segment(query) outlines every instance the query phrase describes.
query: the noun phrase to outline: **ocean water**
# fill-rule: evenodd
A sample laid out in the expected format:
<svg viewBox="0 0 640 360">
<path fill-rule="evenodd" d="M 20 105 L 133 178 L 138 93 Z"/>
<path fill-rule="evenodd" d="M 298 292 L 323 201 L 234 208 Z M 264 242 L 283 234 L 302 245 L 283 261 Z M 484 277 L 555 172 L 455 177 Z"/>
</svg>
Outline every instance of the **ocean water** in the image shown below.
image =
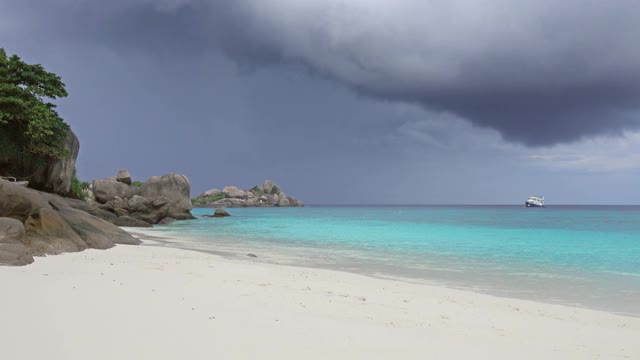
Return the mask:
<svg viewBox="0 0 640 360">
<path fill-rule="evenodd" d="M 261 208 L 227 209 L 234 216 L 227 218 L 202 218 L 213 209 L 193 209 L 198 219 L 153 228 L 149 233 L 170 238 L 164 245 L 212 252 L 253 261 L 260 261 L 343 270 L 377 276 L 443 285 L 497 295 L 580 306 L 638 316 L 640 312 L 640 207 L 626 206 L 550 206 L 543 209 L 529 209 L 518 206 L 454 206 L 318 207 L 309 206 L 304 208 Z M 258 259 L 246 257 L 248 253 L 256 254 Z"/>
</svg>

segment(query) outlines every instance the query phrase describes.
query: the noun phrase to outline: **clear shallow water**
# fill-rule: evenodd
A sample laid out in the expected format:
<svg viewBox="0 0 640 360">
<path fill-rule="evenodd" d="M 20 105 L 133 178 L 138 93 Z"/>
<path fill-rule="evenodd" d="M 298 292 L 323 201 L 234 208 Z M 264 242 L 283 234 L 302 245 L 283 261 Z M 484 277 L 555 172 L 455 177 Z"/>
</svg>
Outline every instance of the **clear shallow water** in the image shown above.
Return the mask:
<svg viewBox="0 0 640 360">
<path fill-rule="evenodd" d="M 161 236 L 182 238 L 170 245 L 180 247 L 244 256 L 253 252 L 263 261 L 345 270 L 379 276 L 405 278 L 500 295 L 582 306 L 640 316 L 640 207 L 549 207 L 542 209 L 528 209 L 514 206 L 394 207 L 332 207 L 227 209 L 234 216 L 222 219 L 202 218 L 154 228 L 151 233 Z M 212 209 L 194 209 L 193 214 L 199 216 L 212 213 Z"/>
</svg>

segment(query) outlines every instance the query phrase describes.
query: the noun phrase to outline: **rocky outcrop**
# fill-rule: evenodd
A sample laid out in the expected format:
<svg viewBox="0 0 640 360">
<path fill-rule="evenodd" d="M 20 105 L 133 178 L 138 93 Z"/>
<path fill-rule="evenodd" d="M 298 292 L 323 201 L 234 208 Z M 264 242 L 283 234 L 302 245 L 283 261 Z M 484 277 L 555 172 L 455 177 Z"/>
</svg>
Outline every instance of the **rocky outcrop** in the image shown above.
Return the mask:
<svg viewBox="0 0 640 360">
<path fill-rule="evenodd" d="M 146 227 L 150 225 L 161 223 L 166 218 L 177 220 L 193 219 L 191 212 L 192 206 L 190 198 L 190 183 L 186 176 L 172 173 L 162 176 L 155 176 L 150 178 L 139 187 L 127 184 L 132 179 L 127 169 L 121 169 L 116 176 L 107 179 L 93 181 L 93 190 L 97 203 L 97 209 L 111 213 L 113 217 L 108 220 L 120 226 L 129 226 Z"/>
<path fill-rule="evenodd" d="M 106 179 L 102 180 L 93 180 L 92 186 L 96 201 L 103 203 L 111 201 L 118 197 L 122 199 L 127 199 L 131 198 L 139 193 L 140 189 L 131 185 L 113 180 Z"/>
<path fill-rule="evenodd" d="M 263 184 L 263 191 L 267 194 L 271 194 L 275 187 L 276 188 L 278 187 L 270 180 L 265 180 Z"/>
<path fill-rule="evenodd" d="M 247 199 L 248 197 L 247 192 L 239 189 L 237 187 L 233 186 L 229 186 L 224 188 L 222 192 L 224 193 L 227 198 L 243 199 Z"/>
<path fill-rule="evenodd" d="M 74 175 L 76 161 L 79 151 L 80 144 L 76 135 L 69 129 L 63 145 L 69 156 L 62 159 L 49 159 L 44 167 L 41 163 L 32 165 L 33 168 L 26 169 L 24 180 L 28 180 L 31 187 L 35 189 L 62 194 L 67 194 L 70 189 L 72 179 Z M 13 174 L 13 176 L 18 176 L 18 174 Z"/>
<path fill-rule="evenodd" d="M 127 232 L 114 225 L 110 222 L 84 211 L 78 209 L 75 205 L 76 200 L 64 198 L 54 195 L 48 194 L 44 196 L 49 197 L 49 202 L 52 206 L 73 229 L 87 244 L 90 248 L 101 249 L 107 249 L 114 246 L 114 244 L 136 245 L 142 243 L 134 238 Z"/>
<path fill-rule="evenodd" d="M 305 205 L 296 199 L 285 194 L 276 184 L 269 180 L 266 180 L 262 187 L 257 186 L 247 190 L 241 190 L 234 186 L 230 186 L 226 187 L 221 191 L 217 189 L 212 189 L 201 194 L 196 198 L 192 199 L 192 203 L 196 207 L 230 208 L 235 207 L 300 207 Z"/>
<path fill-rule="evenodd" d="M 213 197 L 222 194 L 222 190 L 216 189 L 211 189 L 199 195 L 198 197 L 203 197 L 201 198 L 208 197 Z"/>
<path fill-rule="evenodd" d="M 105 249 L 112 247 L 116 244 L 140 244 L 138 240 L 123 230 L 109 222 L 92 215 L 82 209 L 89 209 L 98 213 L 102 210 L 89 203 L 84 204 L 80 201 L 64 198 L 58 195 L 28 189 L 7 181 L 0 180 L 0 265 L 24 265 L 33 261 L 32 256 L 39 256 L 81 251 L 88 248 Z"/>
<path fill-rule="evenodd" d="M 68 252 L 76 252 L 84 250 L 89 247 L 62 217 L 58 212 L 50 208 L 40 208 L 33 211 L 24 223 L 27 237 L 27 246 L 32 250 L 34 255 L 41 256 L 48 254 L 58 254 Z"/>
<path fill-rule="evenodd" d="M 29 264 L 34 261 L 31 251 L 25 246 L 25 229 L 23 223 L 15 219 L 9 218 L 0 218 L 0 265 L 11 266 L 20 266 Z"/>
<path fill-rule="evenodd" d="M 165 217 L 171 217 L 178 220 L 192 219 L 193 217 L 190 212 L 192 205 L 190 198 L 190 182 L 186 176 L 172 173 L 162 176 L 154 176 L 141 185 L 140 195 L 152 201 L 159 199 L 166 204 L 161 207 L 167 207 Z"/>
<path fill-rule="evenodd" d="M 214 218 L 225 217 L 230 217 L 231 215 L 223 209 L 219 208 L 215 210 L 213 215 L 204 215 L 204 217 L 210 217 Z"/>
<path fill-rule="evenodd" d="M 4 180 L 0 180 L 0 216 L 13 218 L 23 222 L 27 219 L 32 211 L 41 208 L 51 208 L 46 199 L 39 195 L 37 191 L 20 186 Z"/>
<path fill-rule="evenodd" d="M 132 180 L 130 175 L 127 169 L 120 169 L 116 175 L 116 181 L 119 182 L 124 183 L 128 185 L 130 185 L 132 184 Z"/>
<path fill-rule="evenodd" d="M 130 217 L 130 216 L 125 215 L 117 218 L 115 222 L 115 225 L 126 227 L 150 227 L 153 226 L 149 223 L 145 221 Z"/>
</svg>

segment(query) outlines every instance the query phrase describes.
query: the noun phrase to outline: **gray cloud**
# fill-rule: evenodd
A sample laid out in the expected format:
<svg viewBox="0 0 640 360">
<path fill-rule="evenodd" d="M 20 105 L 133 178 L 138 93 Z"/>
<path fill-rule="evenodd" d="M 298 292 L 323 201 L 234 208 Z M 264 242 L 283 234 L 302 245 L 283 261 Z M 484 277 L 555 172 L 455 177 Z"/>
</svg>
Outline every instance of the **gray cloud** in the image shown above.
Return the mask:
<svg viewBox="0 0 640 360">
<path fill-rule="evenodd" d="M 394 1 L 346 0 L 297 1 L 293 0 L 162 0 L 113 1 L 65 0 L 57 2 L 26 0 L 20 5 L 25 14 L 45 19 L 49 27 L 64 29 L 66 35 L 102 42 L 120 51 L 133 52 L 142 51 L 170 58 L 220 49 L 246 68 L 265 66 L 293 66 L 332 79 L 362 94 L 383 100 L 416 103 L 430 110 L 451 112 L 480 126 L 496 129 L 508 140 L 535 146 L 573 141 L 600 134 L 621 134 L 624 130 L 640 128 L 640 47 L 634 46 L 640 33 L 640 2 L 628 0 L 611 2 L 569 0 L 560 2 L 542 1 L 444 1 L 398 0 Z"/>
</svg>

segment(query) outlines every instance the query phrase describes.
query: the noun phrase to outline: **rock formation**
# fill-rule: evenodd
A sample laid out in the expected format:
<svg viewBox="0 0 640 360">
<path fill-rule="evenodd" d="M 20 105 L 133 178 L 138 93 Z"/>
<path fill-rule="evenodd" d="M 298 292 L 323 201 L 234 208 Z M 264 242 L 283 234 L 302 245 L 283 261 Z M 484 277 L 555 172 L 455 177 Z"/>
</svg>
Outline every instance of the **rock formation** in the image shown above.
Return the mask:
<svg viewBox="0 0 640 360">
<path fill-rule="evenodd" d="M 124 199 L 128 199 L 139 193 L 140 189 L 131 185 L 113 180 L 106 179 L 102 180 L 93 180 L 92 187 L 96 202 L 105 203 L 113 200 L 117 197 Z"/>
<path fill-rule="evenodd" d="M 230 217 L 231 215 L 223 209 L 219 208 L 215 210 L 213 215 L 204 215 L 204 217 L 210 217 L 214 218 L 225 217 Z"/>
<path fill-rule="evenodd" d="M 30 264 L 34 261 L 31 251 L 25 246 L 25 229 L 23 223 L 15 219 L 0 217 L 0 265 L 18 266 Z"/>
<path fill-rule="evenodd" d="M 276 184 L 269 180 L 266 180 L 262 187 L 257 186 L 247 190 L 241 190 L 234 186 L 225 187 L 222 191 L 214 189 L 204 192 L 192 200 L 193 206 L 198 207 L 227 208 L 238 207 L 300 207 L 305 205 L 296 199 L 285 194 Z"/>
<path fill-rule="evenodd" d="M 127 169 L 120 169 L 118 173 L 116 175 L 116 181 L 119 182 L 124 183 L 128 185 L 130 185 L 132 184 L 132 180 L 130 175 Z"/>
<path fill-rule="evenodd" d="M 96 208 L 113 214 L 112 222 L 121 226 L 145 227 L 155 224 L 164 224 L 176 220 L 185 220 L 194 218 L 191 213 L 192 206 L 190 198 L 190 183 L 186 176 L 172 173 L 162 176 L 155 176 L 150 178 L 139 187 L 131 185 L 131 177 L 126 169 L 121 169 L 116 176 L 106 179 L 93 181 L 92 187 L 97 203 Z"/>
<path fill-rule="evenodd" d="M 25 164 L 24 174 L 5 174 L 8 176 L 14 176 L 22 180 L 27 180 L 30 187 L 40 190 L 62 194 L 66 194 L 70 191 L 71 182 L 75 172 L 75 165 L 79 150 L 80 143 L 75 134 L 69 129 L 63 146 L 70 156 L 63 159 L 49 159 L 44 166 L 38 163 L 30 164 Z"/>
<path fill-rule="evenodd" d="M 98 218 L 78 208 L 89 209 L 93 206 L 89 204 L 81 205 L 81 201 L 64 198 L 58 195 L 38 191 L 26 188 L 4 180 L 0 180 L 0 265 L 25 265 L 33 261 L 33 256 L 81 251 L 88 248 L 105 249 L 112 247 L 116 244 L 139 244 L 140 242 L 128 233 L 107 221 Z"/>
</svg>

